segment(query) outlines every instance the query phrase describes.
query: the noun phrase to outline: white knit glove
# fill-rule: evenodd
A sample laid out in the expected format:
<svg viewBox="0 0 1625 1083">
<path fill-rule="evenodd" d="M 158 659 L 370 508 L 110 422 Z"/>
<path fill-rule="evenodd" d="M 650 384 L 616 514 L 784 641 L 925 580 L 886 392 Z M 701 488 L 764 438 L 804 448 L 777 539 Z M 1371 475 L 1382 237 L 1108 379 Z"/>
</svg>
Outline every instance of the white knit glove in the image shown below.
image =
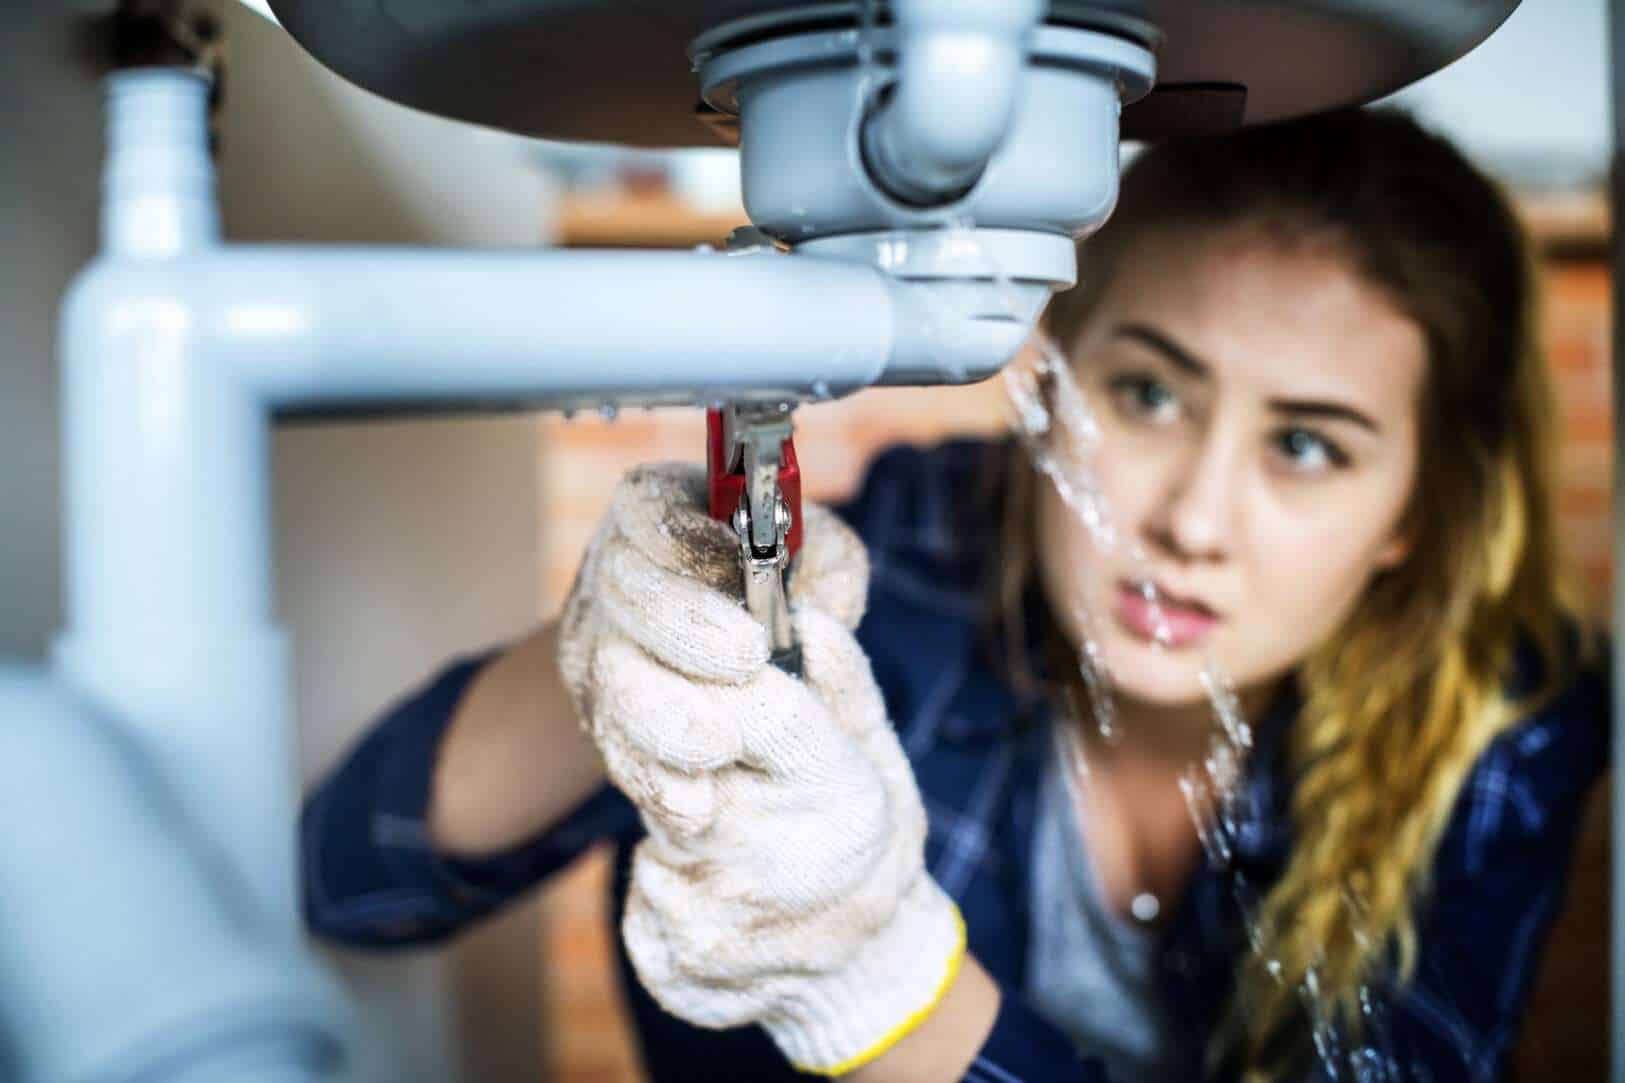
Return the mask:
<svg viewBox="0 0 1625 1083">
<path fill-rule="evenodd" d="M 864 610 L 868 568 L 862 544 L 831 512 L 810 503 L 804 509 L 804 542 L 791 578 L 792 620 L 803 651 L 803 680 L 770 666 L 767 633 L 743 606 L 737 537 L 705 513 L 705 475 L 698 468 L 671 464 L 637 468 L 623 481 L 586 557 L 563 614 L 560 667 L 612 781 L 638 805 L 649 836 L 637 846 L 622 933 L 641 982 L 668 1011 L 696 1025 L 715 1028 L 761 1023 L 797 1069 L 839 1075 L 881 1054 L 928 1015 L 952 981 L 964 954 L 964 928 L 958 909 L 923 869 L 925 818 L 915 782 L 863 653 L 851 634 Z"/>
</svg>

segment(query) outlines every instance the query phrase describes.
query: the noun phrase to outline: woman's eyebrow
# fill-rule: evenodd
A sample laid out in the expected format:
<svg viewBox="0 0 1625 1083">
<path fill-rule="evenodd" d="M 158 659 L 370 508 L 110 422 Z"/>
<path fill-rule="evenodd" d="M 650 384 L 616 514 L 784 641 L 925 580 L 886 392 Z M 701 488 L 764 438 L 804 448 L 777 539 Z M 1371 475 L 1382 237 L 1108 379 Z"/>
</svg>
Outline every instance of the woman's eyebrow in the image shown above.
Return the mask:
<svg viewBox="0 0 1625 1083">
<path fill-rule="evenodd" d="M 1161 331 L 1142 323 L 1130 322 L 1115 326 L 1111 336 L 1136 342 L 1163 356 L 1178 368 L 1197 379 L 1206 380 L 1211 378 L 1212 368 Z M 1381 430 L 1379 424 L 1367 414 L 1341 403 L 1317 400 L 1271 399 L 1268 403 L 1270 409 L 1300 417 L 1312 417 L 1348 421 L 1378 434 Z"/>
<path fill-rule="evenodd" d="M 1381 431 L 1377 422 L 1366 414 L 1344 404 L 1327 401 L 1271 399 L 1267 402 L 1271 409 L 1296 416 L 1316 417 L 1349 421 L 1376 433 Z"/>
<path fill-rule="evenodd" d="M 1197 379 L 1206 380 L 1211 377 L 1211 367 L 1200 360 L 1161 331 L 1142 323 L 1130 322 L 1114 327 L 1112 337 L 1126 339 L 1137 342 L 1162 355 L 1177 367 Z"/>
</svg>

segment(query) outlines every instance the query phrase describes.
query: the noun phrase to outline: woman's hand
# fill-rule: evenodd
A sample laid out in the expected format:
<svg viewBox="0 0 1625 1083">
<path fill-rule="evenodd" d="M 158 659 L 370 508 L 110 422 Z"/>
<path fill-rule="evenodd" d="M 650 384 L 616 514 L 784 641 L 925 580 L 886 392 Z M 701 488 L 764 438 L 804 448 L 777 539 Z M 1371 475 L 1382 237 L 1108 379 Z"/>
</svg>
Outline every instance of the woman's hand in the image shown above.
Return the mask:
<svg viewBox="0 0 1625 1083">
<path fill-rule="evenodd" d="M 639 806 L 649 836 L 638 847 L 622 933 L 640 979 L 664 1008 L 696 1025 L 720 1028 L 760 1022 L 799 1069 L 838 1075 L 878 1056 L 928 1016 L 954 978 L 964 954 L 964 929 L 957 909 L 923 869 L 925 817 L 912 775 L 853 629 L 863 613 L 868 569 L 862 544 L 832 514 L 809 503 L 804 512 L 804 544 L 790 583 L 793 623 L 802 647 L 804 678 L 796 679 L 770 665 L 767 634 L 742 606 L 737 541 L 730 529 L 706 516 L 703 472 L 676 465 L 639 468 L 624 480 L 578 574 L 562 620 L 558 662 L 611 779 Z"/>
</svg>

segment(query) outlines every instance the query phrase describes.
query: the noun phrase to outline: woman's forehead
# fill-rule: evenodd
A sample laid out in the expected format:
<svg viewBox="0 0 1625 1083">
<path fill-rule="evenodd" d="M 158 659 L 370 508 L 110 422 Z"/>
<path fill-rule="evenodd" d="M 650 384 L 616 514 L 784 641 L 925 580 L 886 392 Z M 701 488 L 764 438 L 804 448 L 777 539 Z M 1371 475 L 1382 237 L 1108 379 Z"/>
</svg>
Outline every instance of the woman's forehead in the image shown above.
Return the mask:
<svg viewBox="0 0 1625 1083">
<path fill-rule="evenodd" d="M 1245 225 L 1226 227 L 1161 227 L 1145 230 L 1121 252 L 1085 335 L 1097 343 L 1130 324 L 1148 325 L 1211 368 L 1217 381 L 1270 394 L 1354 394 L 1374 405 L 1414 402 L 1425 362 L 1426 346 L 1421 327 L 1358 271 L 1344 248 L 1326 238 L 1284 239 L 1279 232 Z"/>
</svg>

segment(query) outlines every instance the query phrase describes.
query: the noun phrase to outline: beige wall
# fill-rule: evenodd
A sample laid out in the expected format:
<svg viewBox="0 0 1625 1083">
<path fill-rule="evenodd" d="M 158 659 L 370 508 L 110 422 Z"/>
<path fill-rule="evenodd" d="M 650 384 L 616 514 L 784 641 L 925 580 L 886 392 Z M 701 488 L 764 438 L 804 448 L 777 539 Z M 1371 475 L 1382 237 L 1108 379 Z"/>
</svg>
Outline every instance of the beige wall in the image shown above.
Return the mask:
<svg viewBox="0 0 1625 1083">
<path fill-rule="evenodd" d="M 275 441 L 275 521 L 280 614 L 294 641 L 302 766 L 307 780 L 330 764 L 380 707 L 454 654 L 513 635 L 534 620 L 537 574 L 536 442 L 529 419 L 331 425 L 278 432 Z M 55 0 L 47 4 L 0 4 L 0 85 L 12 107 L 0 112 L 0 531 L 0 657 L 41 658 L 60 620 L 55 321 L 62 290 L 95 250 L 102 121 L 98 81 L 103 58 L 91 18 L 112 9 L 112 0 Z M 350 88 L 312 63 L 272 26 L 225 0 L 214 0 L 233 41 L 220 187 L 228 235 L 233 239 L 520 245 L 535 244 L 548 192 L 512 141 L 411 113 Z M 359 1004 L 363 1042 L 354 1079 L 364 1081 L 534 1080 L 539 1074 L 536 910 L 524 906 L 446 951 L 387 957 L 332 956 Z"/>
<path fill-rule="evenodd" d="M 279 428 L 274 445 L 275 538 L 280 615 L 292 636 L 303 777 L 311 782 L 331 766 L 385 705 L 426 678 L 450 657 L 510 637 L 534 621 L 537 575 L 536 443 L 530 418 L 326 424 Z M 546 191 L 514 141 L 412 112 L 357 90 L 321 69 L 275 27 L 233 3 L 216 0 L 231 41 L 220 173 L 225 228 L 233 240 L 523 246 L 536 243 Z M 366 1083 L 507 1083 L 540 1078 L 538 920 L 535 906 L 526 904 L 443 950 L 388 955 L 328 951 L 360 1008 L 360 1059 L 353 1077 Z"/>
<path fill-rule="evenodd" d="M 60 587 L 55 338 L 55 312 L 64 287 L 95 249 L 100 128 L 99 91 L 82 9 L 92 4 L 0 5 L 0 96 L 9 106 L 0 110 L 0 659 L 19 656 L 39 661 L 60 620 Z"/>
<path fill-rule="evenodd" d="M 448 657 L 508 638 L 531 622 L 537 569 L 534 431 L 528 419 L 324 425 L 280 431 L 275 446 L 276 547 L 281 611 L 293 638 L 303 774 L 313 780 L 337 760 L 378 711 L 439 667 Z M 538 922 L 533 904 L 520 906 L 444 950 L 388 954 L 328 951 L 361 1008 L 359 1081 L 530 1081 L 540 1076 Z"/>
</svg>

